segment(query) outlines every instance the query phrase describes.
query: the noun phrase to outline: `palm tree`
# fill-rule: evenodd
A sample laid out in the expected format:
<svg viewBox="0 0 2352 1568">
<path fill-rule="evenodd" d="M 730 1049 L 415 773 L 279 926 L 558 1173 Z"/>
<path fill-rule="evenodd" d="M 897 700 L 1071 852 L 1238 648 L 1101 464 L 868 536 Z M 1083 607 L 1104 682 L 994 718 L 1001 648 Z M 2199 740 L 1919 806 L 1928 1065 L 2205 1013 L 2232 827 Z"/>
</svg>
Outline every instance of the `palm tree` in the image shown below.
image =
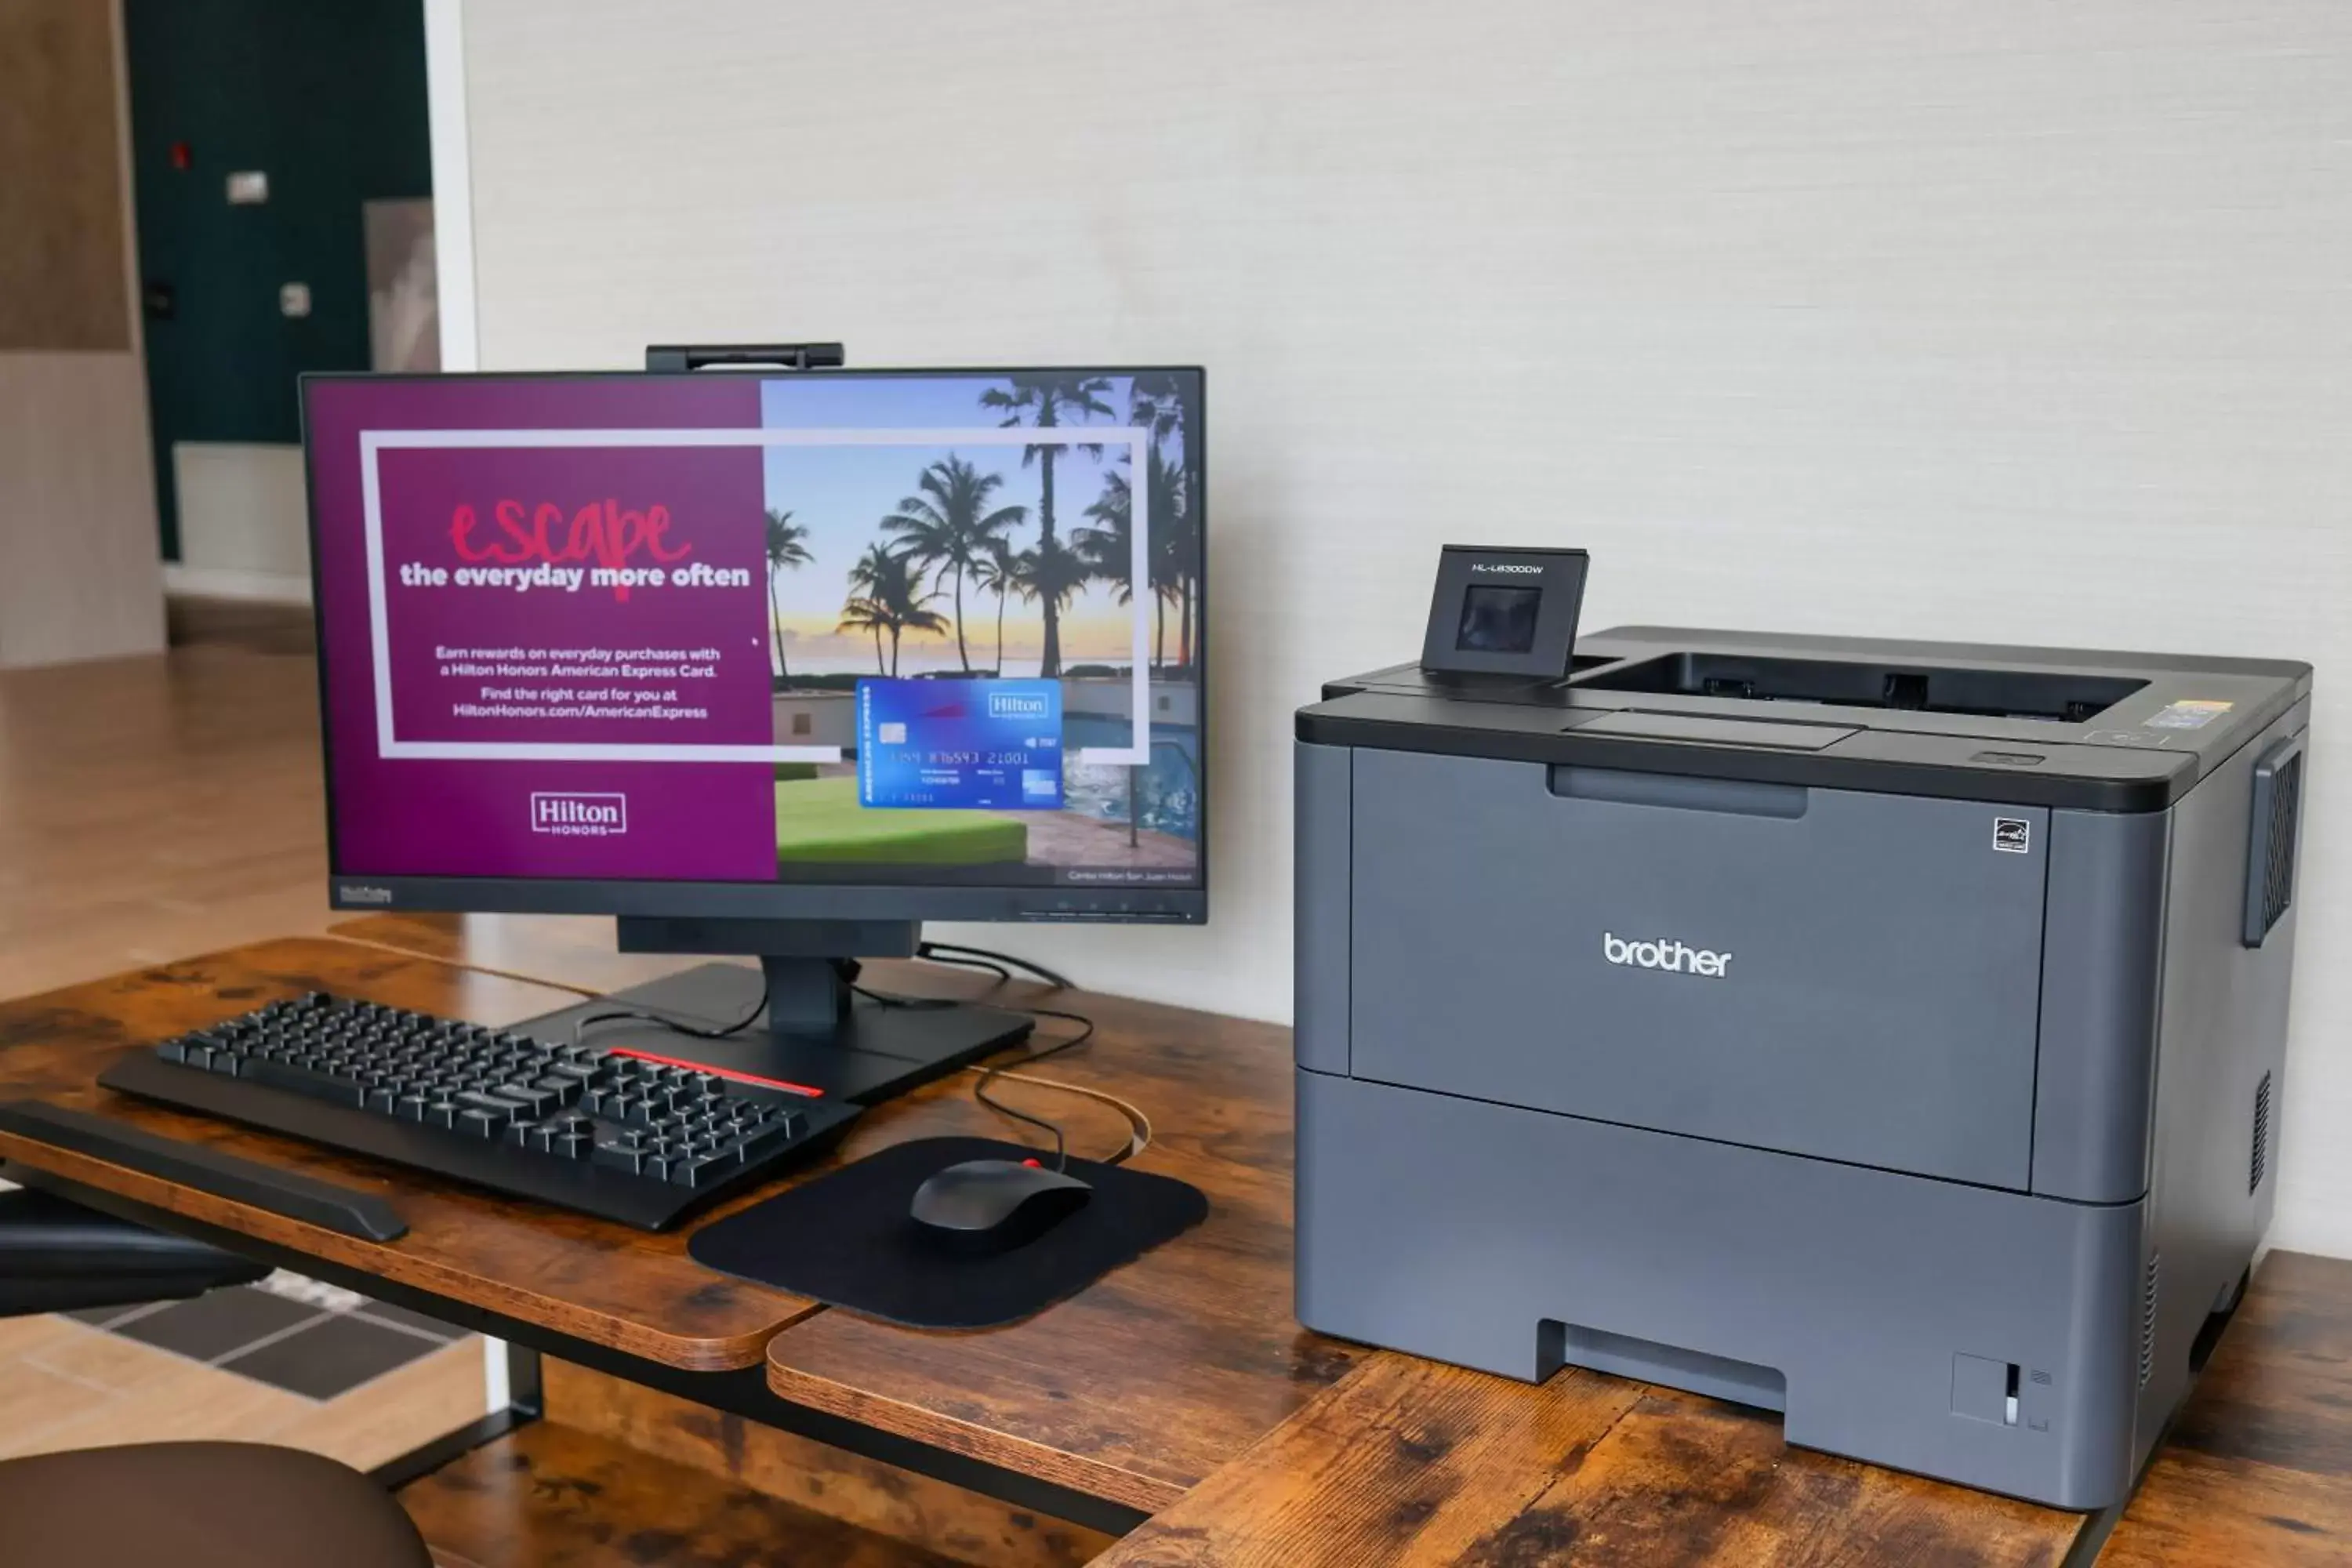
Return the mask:
<svg viewBox="0 0 2352 1568">
<path fill-rule="evenodd" d="M 1167 593 L 1179 605 L 1180 662 L 1189 669 L 1195 658 L 1200 523 L 1188 486 L 1184 486 L 1182 454 L 1195 437 L 1190 425 L 1193 412 L 1177 378 L 1166 373 L 1143 373 L 1129 383 L 1129 423 L 1150 431 L 1152 451 L 1167 468 L 1175 486 L 1175 505 L 1164 510 L 1158 491 L 1150 493 L 1152 568 L 1155 591 Z"/>
<path fill-rule="evenodd" d="M 1014 558 L 1013 586 L 1024 599 L 1039 603 L 1045 611 L 1048 629 L 1056 626 L 1058 615 L 1091 575 L 1085 561 L 1062 542 L 1048 537 Z M 1048 640 L 1039 672 L 1040 679 L 1055 679 L 1060 675 L 1058 640 Z"/>
<path fill-rule="evenodd" d="M 991 540 L 986 553 L 974 563 L 971 573 L 973 585 L 982 592 L 993 592 L 997 598 L 995 675 L 1003 675 L 1003 628 L 1006 597 L 1016 586 L 1017 559 L 1008 541 L 999 537 Z"/>
<path fill-rule="evenodd" d="M 777 665 L 776 674 L 781 677 L 790 674 L 785 661 L 783 632 L 780 605 L 776 596 L 775 577 L 778 571 L 807 565 L 813 559 L 806 546 L 810 528 L 792 521 L 793 512 L 770 509 L 766 513 L 764 551 Z"/>
<path fill-rule="evenodd" d="M 1196 659 L 1200 549 L 1200 521 L 1190 504 L 1180 504 L 1172 514 L 1171 524 L 1163 531 L 1154 522 L 1155 548 L 1165 552 L 1165 562 L 1155 562 L 1156 569 L 1164 566 L 1179 608 L 1180 666 L 1192 670 Z"/>
<path fill-rule="evenodd" d="M 961 595 L 966 572 L 980 566 L 992 544 L 1001 542 L 1005 531 L 1026 519 L 1026 508 L 1018 505 L 989 509 L 991 496 L 1003 483 L 1002 475 L 982 475 L 953 454 L 927 467 L 919 480 L 919 493 L 901 500 L 897 512 L 882 520 L 883 530 L 902 534 L 902 556 L 916 564 L 932 567 L 942 577 L 952 569 L 955 626 L 960 663 L 964 674 L 971 674 Z"/>
<path fill-rule="evenodd" d="M 1174 547 L 1184 509 L 1185 489 L 1181 471 L 1167 462 L 1156 444 L 1147 450 L 1147 565 L 1150 589 L 1155 601 L 1154 667 L 1163 664 L 1166 609 L 1177 595 L 1184 559 Z M 1095 578 L 1118 584 L 1118 603 L 1132 603 L 1133 507 L 1129 474 L 1115 471 L 1107 477 L 1100 496 L 1086 511 L 1101 526 L 1075 531 L 1072 541 Z"/>
<path fill-rule="evenodd" d="M 841 618 L 835 626 L 835 631 L 870 631 L 874 638 L 878 675 L 887 676 L 889 671 L 884 660 L 881 639 L 883 631 L 888 625 L 888 612 L 874 599 L 855 595 L 845 603 Z"/>
<path fill-rule="evenodd" d="M 888 632 L 890 658 L 880 673 L 897 678 L 902 634 L 910 630 L 942 634 L 947 628 L 946 619 L 927 606 L 938 592 L 922 592 L 919 575 L 906 557 L 876 543 L 852 566 L 850 584 L 865 591 L 845 603 L 843 616 L 835 630 L 867 629 L 875 636 L 879 666 L 882 633 Z"/>
<path fill-rule="evenodd" d="M 882 655 L 882 634 L 888 625 L 888 611 L 877 596 L 877 590 L 891 570 L 888 552 L 879 543 L 871 545 L 850 567 L 847 583 L 853 591 L 835 630 L 867 630 L 874 637 L 878 674 L 888 675 Z"/>
<path fill-rule="evenodd" d="M 1027 426 L 1041 430 L 1116 415 L 1102 397 L 1111 387 L 1108 378 L 1047 373 L 1011 374 L 1003 387 L 989 387 L 980 395 L 981 406 L 1003 412 L 1003 427 Z M 1040 467 L 1039 550 L 1055 545 L 1055 464 L 1067 448 L 1062 444 L 1039 443 L 1024 447 L 1024 464 Z M 1057 675 L 1060 668 L 1059 604 L 1046 602 L 1041 673 L 1045 679 Z M 1073 443 L 1099 458 L 1101 444 Z"/>
<path fill-rule="evenodd" d="M 1181 436 L 1186 413 L 1177 378 L 1164 372 L 1148 372 L 1136 375 L 1129 384 L 1129 424 L 1149 430 L 1155 445 L 1164 444 L 1171 436 Z"/>
</svg>

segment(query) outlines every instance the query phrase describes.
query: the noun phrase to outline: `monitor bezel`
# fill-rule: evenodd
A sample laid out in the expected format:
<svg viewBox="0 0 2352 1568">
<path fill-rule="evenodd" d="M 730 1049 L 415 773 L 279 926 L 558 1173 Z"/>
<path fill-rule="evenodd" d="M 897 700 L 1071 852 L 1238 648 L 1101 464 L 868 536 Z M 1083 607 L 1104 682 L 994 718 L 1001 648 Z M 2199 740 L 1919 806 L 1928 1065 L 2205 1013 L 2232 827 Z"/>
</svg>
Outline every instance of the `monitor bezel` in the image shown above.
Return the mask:
<svg viewBox="0 0 2352 1568">
<path fill-rule="evenodd" d="M 414 373 L 311 372 L 298 377 L 298 410 L 302 437 L 328 855 L 330 907 L 337 910 L 638 916 L 723 920 L 832 920 L 1205 924 L 1211 877 L 1209 626 L 1211 593 L 1206 466 L 1206 371 L 1200 364 L 1121 364 L 709 370 L 688 372 L 580 371 Z M 873 379 L 1027 374 L 1135 375 L 1165 373 L 1196 376 L 1200 430 L 1186 432 L 1185 466 L 1199 526 L 1200 570 L 1195 602 L 1200 628 L 1194 651 L 1197 718 L 1199 858 L 1197 878 L 1190 886 L 980 886 L 884 884 L 846 881 L 757 882 L 543 879 L 390 875 L 348 871 L 340 863 L 333 736 L 315 465 L 309 434 L 312 384 L 341 382 L 541 381 L 696 381 L 720 374 L 745 374 L 762 379 L 820 377 Z"/>
</svg>

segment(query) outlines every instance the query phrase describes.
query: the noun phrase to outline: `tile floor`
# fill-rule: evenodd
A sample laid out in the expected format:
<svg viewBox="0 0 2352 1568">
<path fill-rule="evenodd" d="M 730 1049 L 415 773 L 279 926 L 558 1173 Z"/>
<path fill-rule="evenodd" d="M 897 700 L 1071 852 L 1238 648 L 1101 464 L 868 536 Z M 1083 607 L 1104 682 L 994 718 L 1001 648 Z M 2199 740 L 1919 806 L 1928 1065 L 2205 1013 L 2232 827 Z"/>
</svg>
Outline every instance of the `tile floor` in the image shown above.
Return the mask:
<svg viewBox="0 0 2352 1568">
<path fill-rule="evenodd" d="M 370 1468 L 466 1423 L 484 1411 L 481 1342 L 416 1313 L 281 1272 L 257 1286 L 225 1289 L 194 1300 L 0 1321 L 0 1457 L 111 1443 L 180 1437 L 224 1437 L 304 1447 Z"/>
</svg>

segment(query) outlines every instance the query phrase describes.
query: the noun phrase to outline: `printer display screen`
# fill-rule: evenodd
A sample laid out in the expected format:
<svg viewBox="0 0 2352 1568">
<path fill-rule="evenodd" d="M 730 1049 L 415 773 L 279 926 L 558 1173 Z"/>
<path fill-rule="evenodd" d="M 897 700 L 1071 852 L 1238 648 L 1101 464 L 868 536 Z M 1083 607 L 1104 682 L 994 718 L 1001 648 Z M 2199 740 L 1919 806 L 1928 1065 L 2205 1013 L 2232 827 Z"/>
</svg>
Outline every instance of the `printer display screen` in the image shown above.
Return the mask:
<svg viewBox="0 0 2352 1568">
<path fill-rule="evenodd" d="M 1522 654 L 1531 650 L 1537 633 L 1541 588 L 1480 584 L 1465 590 L 1455 647 L 1460 651 L 1501 654 Z"/>
</svg>

